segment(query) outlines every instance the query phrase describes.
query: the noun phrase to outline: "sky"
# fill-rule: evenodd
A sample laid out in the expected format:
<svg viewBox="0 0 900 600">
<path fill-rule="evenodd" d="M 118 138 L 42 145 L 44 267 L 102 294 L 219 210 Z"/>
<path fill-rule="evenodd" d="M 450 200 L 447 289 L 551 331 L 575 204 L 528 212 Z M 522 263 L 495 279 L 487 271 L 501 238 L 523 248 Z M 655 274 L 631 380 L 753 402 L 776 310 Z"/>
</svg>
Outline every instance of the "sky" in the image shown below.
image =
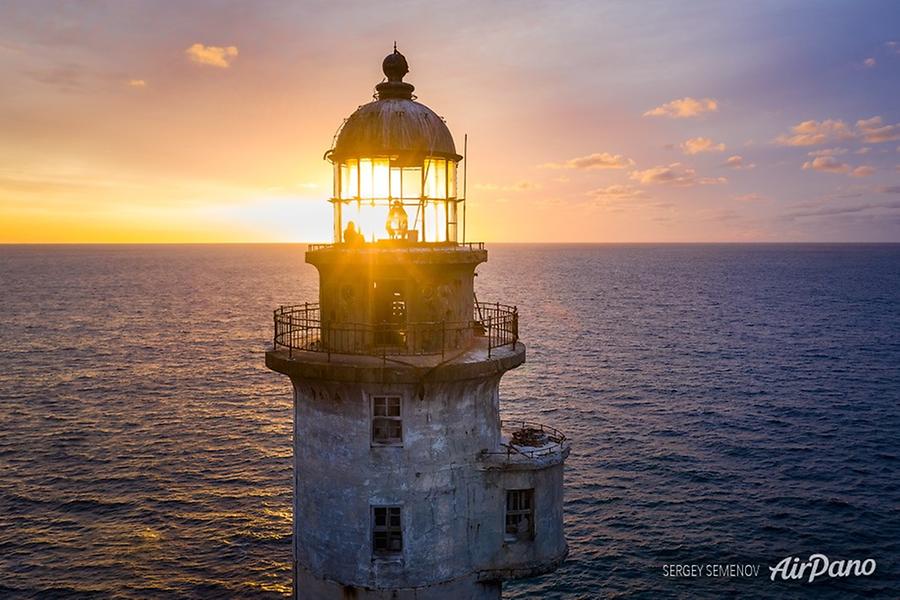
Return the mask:
<svg viewBox="0 0 900 600">
<path fill-rule="evenodd" d="M 372 98 L 374 85 L 382 80 L 381 62 L 396 40 L 409 62 L 417 98 L 445 118 L 460 151 L 468 133 L 467 239 L 499 242 L 900 242 L 900 3 L 892 1 L 617 2 L 445 1 L 140 2 L 123 0 L 66 2 L 0 0 L 0 243 L 117 242 L 284 242 L 331 241 L 331 167 L 323 158 L 344 118 Z"/>
</svg>

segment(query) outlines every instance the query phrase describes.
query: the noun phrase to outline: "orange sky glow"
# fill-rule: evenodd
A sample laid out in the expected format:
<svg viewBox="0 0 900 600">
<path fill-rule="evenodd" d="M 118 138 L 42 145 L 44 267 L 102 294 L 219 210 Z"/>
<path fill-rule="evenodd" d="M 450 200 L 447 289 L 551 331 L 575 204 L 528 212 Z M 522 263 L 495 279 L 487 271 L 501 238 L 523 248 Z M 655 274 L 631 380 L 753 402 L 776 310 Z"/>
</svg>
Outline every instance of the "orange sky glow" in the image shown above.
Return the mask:
<svg viewBox="0 0 900 600">
<path fill-rule="evenodd" d="M 417 98 L 446 119 L 461 153 L 464 133 L 469 135 L 467 239 L 503 242 L 897 241 L 900 237 L 900 45 L 890 37 L 891 16 L 846 6 L 813 8 L 834 19 L 812 19 L 797 6 L 720 7 L 713 4 L 649 3 L 650 9 L 624 4 L 461 3 L 448 13 L 446 3 L 404 4 L 400 11 L 381 4 L 291 3 L 20 3 L 0 7 L 0 242 L 318 242 L 331 240 L 331 167 L 323 157 L 343 119 L 368 100 L 382 76 L 380 64 L 395 38 L 409 61 Z M 853 33 L 862 19 L 871 24 L 865 35 Z"/>
</svg>

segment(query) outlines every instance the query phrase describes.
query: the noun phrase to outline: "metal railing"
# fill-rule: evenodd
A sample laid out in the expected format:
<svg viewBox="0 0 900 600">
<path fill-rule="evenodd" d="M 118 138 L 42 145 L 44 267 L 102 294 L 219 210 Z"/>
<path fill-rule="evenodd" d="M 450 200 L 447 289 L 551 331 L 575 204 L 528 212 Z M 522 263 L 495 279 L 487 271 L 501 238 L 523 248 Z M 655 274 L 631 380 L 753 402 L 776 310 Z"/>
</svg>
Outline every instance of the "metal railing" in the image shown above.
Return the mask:
<svg viewBox="0 0 900 600">
<path fill-rule="evenodd" d="M 396 240 L 381 240 L 374 242 L 367 242 L 357 245 L 353 245 L 342 243 L 312 243 L 307 245 L 307 251 L 311 252 L 335 248 L 350 248 L 357 249 L 378 248 L 385 247 L 393 249 L 397 249 L 418 250 L 423 249 L 442 250 L 450 248 L 464 248 L 468 250 L 484 250 L 484 242 L 408 242 Z"/>
<path fill-rule="evenodd" d="M 508 459 L 517 454 L 529 458 L 536 458 L 561 452 L 567 439 L 563 433 L 556 429 L 543 424 L 521 420 L 502 420 L 501 425 L 501 431 L 509 433 L 509 441 L 501 444 L 503 450 L 485 451 L 484 454 L 491 455 L 505 455 Z M 525 442 L 516 440 L 524 437 L 535 438 L 535 442 L 542 444 L 536 447 L 530 446 Z"/>
<path fill-rule="evenodd" d="M 499 304 L 476 303 L 472 321 L 461 322 L 419 322 L 371 324 L 342 323 L 334 325 L 322 322 L 320 309 L 318 303 L 306 303 L 301 305 L 282 306 L 274 311 L 274 349 L 287 349 L 291 358 L 294 350 L 329 353 L 345 354 L 377 356 L 390 355 L 442 355 L 462 347 L 473 337 L 486 337 L 489 358 L 495 348 L 514 344 L 518 341 L 518 316 L 517 307 Z"/>
</svg>

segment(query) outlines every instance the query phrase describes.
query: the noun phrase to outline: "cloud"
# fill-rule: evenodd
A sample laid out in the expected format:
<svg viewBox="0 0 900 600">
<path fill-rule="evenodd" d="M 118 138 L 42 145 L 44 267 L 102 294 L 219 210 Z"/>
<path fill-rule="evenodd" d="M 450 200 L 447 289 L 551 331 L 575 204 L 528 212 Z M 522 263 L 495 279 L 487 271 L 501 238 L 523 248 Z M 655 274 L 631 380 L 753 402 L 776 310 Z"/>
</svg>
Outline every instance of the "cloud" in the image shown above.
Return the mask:
<svg viewBox="0 0 900 600">
<path fill-rule="evenodd" d="M 696 99 L 689 97 L 673 100 L 645 112 L 643 116 L 663 116 L 671 118 L 686 118 L 695 117 L 703 113 L 717 111 L 718 107 L 718 102 L 714 99 L 708 98 Z"/>
<path fill-rule="evenodd" d="M 128 86 L 136 88 L 144 88 L 147 84 L 145 80 L 141 79 L 132 79 L 127 82 Z"/>
<path fill-rule="evenodd" d="M 840 119 L 828 119 L 820 122 L 813 120 L 804 121 L 792 127 L 790 134 L 779 135 L 774 141 L 779 144 L 789 146 L 809 146 L 818 145 L 829 141 L 854 139 L 869 143 L 881 143 L 900 139 L 900 124 L 889 125 L 883 123 L 882 117 L 876 116 L 867 119 L 862 119 L 857 121 L 854 128 Z"/>
<path fill-rule="evenodd" d="M 604 152 L 602 153 L 596 153 L 571 159 L 562 163 L 547 163 L 541 166 L 545 168 L 568 169 L 582 169 L 586 170 L 601 169 L 619 169 L 633 167 L 635 163 L 633 160 L 627 158 L 620 154 L 612 154 Z"/>
<path fill-rule="evenodd" d="M 846 154 L 848 151 L 846 148 L 837 147 L 833 148 L 829 148 L 811 151 L 806 154 L 811 157 L 828 156 L 837 156 Z"/>
<path fill-rule="evenodd" d="M 846 163 L 842 162 L 833 156 L 827 155 L 823 156 L 816 156 L 812 161 L 808 161 L 803 164 L 802 169 L 807 170 L 843 174 L 848 174 L 855 177 L 864 177 L 872 175 L 876 170 L 872 167 L 867 165 L 863 165 L 855 168 Z"/>
<path fill-rule="evenodd" d="M 727 179 L 723 177 L 715 178 L 697 177 L 695 170 L 676 162 L 666 166 L 658 166 L 643 170 L 635 170 L 630 173 L 630 178 L 642 184 L 659 184 L 683 187 L 688 187 L 700 185 L 727 183 Z"/>
<path fill-rule="evenodd" d="M 186 54 L 191 61 L 202 65 L 206 65 L 221 68 L 229 68 L 232 62 L 238 55 L 238 48 L 234 46 L 221 47 L 217 46 L 206 46 L 200 43 L 195 43 L 185 50 Z"/>
<path fill-rule="evenodd" d="M 811 170 L 834 173 L 847 173 L 851 170 L 849 165 L 841 162 L 837 159 L 831 156 L 819 156 L 810 161 L 805 162 L 802 167 L 805 170 Z"/>
<path fill-rule="evenodd" d="M 879 193 L 896 194 L 900 194 L 900 185 L 894 185 L 892 186 L 883 186 L 876 189 Z"/>
<path fill-rule="evenodd" d="M 789 218 L 816 217 L 822 217 L 846 215 L 864 212 L 872 210 L 881 209 L 889 211 L 900 210 L 900 201 L 895 202 L 875 203 L 871 204 L 852 206 L 826 207 L 796 211 L 784 215 Z"/>
<path fill-rule="evenodd" d="M 900 42 L 894 41 L 890 41 L 885 43 L 885 46 L 890 50 L 898 54 L 900 54 Z"/>
<path fill-rule="evenodd" d="M 754 169 L 756 165 L 752 163 L 746 163 L 743 157 L 739 155 L 733 155 L 728 158 L 723 164 L 722 166 L 735 169 L 744 170 Z"/>
<path fill-rule="evenodd" d="M 863 62 L 863 66 L 866 68 L 872 68 L 876 66 L 876 61 L 874 57 L 868 57 L 870 58 L 866 58 Z"/>
<path fill-rule="evenodd" d="M 725 150 L 725 144 L 723 143 L 715 144 L 712 139 L 703 137 L 697 137 L 695 138 L 691 138 L 682 143 L 680 146 L 682 150 L 685 154 L 692 155 L 705 152 L 721 152 Z"/>
<path fill-rule="evenodd" d="M 871 147 L 862 147 L 857 150 L 853 153 L 859 155 L 863 155 L 867 154 L 871 151 Z"/>
<path fill-rule="evenodd" d="M 590 196 L 599 200 L 628 200 L 642 198 L 646 197 L 646 193 L 642 190 L 631 185 L 614 184 L 609 186 L 592 190 L 586 193 Z"/>
<path fill-rule="evenodd" d="M 844 121 L 828 119 L 821 122 L 813 120 L 804 121 L 792 127 L 790 135 L 782 134 L 775 139 L 776 143 L 789 146 L 806 146 L 817 145 L 833 139 L 850 139 L 854 137 L 851 129 Z"/>
<path fill-rule="evenodd" d="M 863 140 L 869 143 L 878 143 L 892 141 L 900 139 L 900 124 L 888 125 L 884 125 L 881 116 L 876 116 L 871 118 L 857 121 L 856 125 L 858 133 Z"/>
</svg>

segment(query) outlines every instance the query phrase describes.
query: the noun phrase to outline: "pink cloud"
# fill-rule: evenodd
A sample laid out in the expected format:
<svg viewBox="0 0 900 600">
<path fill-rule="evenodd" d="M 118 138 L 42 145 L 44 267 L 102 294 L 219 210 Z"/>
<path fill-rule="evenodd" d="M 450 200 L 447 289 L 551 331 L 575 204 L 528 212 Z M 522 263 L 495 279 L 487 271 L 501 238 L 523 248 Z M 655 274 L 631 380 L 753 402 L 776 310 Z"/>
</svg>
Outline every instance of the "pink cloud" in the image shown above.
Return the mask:
<svg viewBox="0 0 900 600">
<path fill-rule="evenodd" d="M 658 184 L 685 187 L 700 185 L 718 184 L 727 183 L 727 179 L 723 177 L 714 178 L 698 177 L 695 170 L 676 162 L 666 166 L 658 166 L 643 170 L 635 170 L 630 173 L 630 178 L 642 184 Z"/>
<path fill-rule="evenodd" d="M 695 99 L 691 97 L 686 97 L 670 101 L 645 112 L 643 116 L 662 116 L 672 118 L 687 118 L 694 117 L 707 112 L 714 112 L 718 110 L 718 102 L 714 99 L 709 98 Z"/>
</svg>

